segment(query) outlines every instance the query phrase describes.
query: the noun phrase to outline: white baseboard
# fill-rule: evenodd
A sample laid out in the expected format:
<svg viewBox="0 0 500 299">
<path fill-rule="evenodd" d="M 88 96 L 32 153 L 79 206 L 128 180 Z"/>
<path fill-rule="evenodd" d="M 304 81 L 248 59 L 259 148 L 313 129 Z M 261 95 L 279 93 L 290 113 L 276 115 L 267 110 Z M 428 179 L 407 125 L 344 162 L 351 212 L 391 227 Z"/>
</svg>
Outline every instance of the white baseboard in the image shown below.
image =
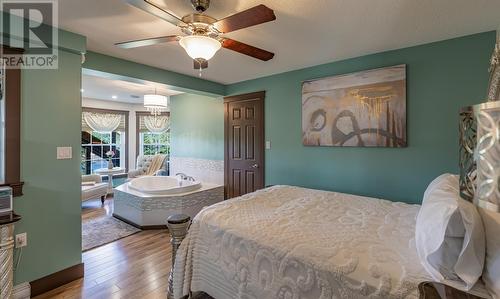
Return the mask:
<svg viewBox="0 0 500 299">
<path fill-rule="evenodd" d="M 25 282 L 14 286 L 13 291 L 13 299 L 29 299 L 31 295 L 31 291 L 29 282 Z"/>
</svg>

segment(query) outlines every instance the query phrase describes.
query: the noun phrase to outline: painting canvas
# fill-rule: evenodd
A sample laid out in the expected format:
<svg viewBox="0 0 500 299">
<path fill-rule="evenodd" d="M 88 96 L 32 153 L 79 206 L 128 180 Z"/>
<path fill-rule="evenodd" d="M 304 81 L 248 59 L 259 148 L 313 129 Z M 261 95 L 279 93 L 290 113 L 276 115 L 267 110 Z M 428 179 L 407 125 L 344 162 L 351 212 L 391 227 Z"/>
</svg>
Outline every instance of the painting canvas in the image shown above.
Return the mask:
<svg viewBox="0 0 500 299">
<path fill-rule="evenodd" d="M 349 146 L 366 147 L 406 147 L 407 143 L 406 128 L 406 65 L 394 66 L 302 82 L 302 136 L 304 145 L 313 146 L 338 146 L 345 147 Z"/>
</svg>

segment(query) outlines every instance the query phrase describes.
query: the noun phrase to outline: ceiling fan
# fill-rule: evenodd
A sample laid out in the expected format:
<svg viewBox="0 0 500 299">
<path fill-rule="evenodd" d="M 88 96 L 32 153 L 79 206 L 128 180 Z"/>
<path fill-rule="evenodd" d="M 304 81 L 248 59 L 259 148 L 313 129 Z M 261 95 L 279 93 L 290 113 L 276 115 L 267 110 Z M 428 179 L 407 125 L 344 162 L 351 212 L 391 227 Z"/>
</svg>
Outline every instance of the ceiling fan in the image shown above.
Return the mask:
<svg viewBox="0 0 500 299">
<path fill-rule="evenodd" d="M 169 42 L 176 41 L 182 46 L 190 57 L 193 58 L 194 68 L 200 70 L 208 67 L 208 60 L 212 58 L 221 47 L 231 50 L 265 61 L 272 60 L 274 53 L 222 36 L 223 34 L 245 28 L 275 20 L 276 18 L 273 10 L 262 4 L 219 20 L 218 20 L 203 13 L 209 8 L 210 0 L 190 0 L 193 7 L 197 12 L 179 18 L 171 13 L 155 4 L 150 0 L 124 0 L 128 3 L 153 15 L 169 22 L 179 27 L 185 35 L 181 36 L 173 35 L 115 43 L 116 46 L 127 49 L 153 45 Z"/>
</svg>

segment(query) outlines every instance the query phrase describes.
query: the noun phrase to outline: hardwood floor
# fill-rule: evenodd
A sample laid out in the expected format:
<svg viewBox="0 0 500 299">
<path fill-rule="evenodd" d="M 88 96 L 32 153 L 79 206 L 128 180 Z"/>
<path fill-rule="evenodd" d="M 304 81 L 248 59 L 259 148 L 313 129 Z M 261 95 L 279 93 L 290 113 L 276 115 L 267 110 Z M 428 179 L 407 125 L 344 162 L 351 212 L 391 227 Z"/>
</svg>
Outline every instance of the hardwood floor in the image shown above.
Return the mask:
<svg viewBox="0 0 500 299">
<path fill-rule="evenodd" d="M 105 200 L 104 206 L 103 204 L 102 204 L 100 199 L 98 199 L 90 200 L 82 202 L 82 220 L 87 219 L 96 218 L 105 215 L 105 214 L 111 216 L 113 212 L 113 199 L 114 198 L 110 197 Z"/>
<path fill-rule="evenodd" d="M 37 299 L 54 298 L 148 298 L 166 298 L 168 276 L 171 266 L 171 254 L 170 237 L 167 230 L 153 230 L 143 231 L 111 243 L 83 253 L 82 258 L 85 270 L 85 277 L 36 297 Z M 107 199 L 103 207 L 99 200 L 82 203 L 82 218 L 93 217 L 99 215 L 112 213 L 112 199 Z"/>
</svg>

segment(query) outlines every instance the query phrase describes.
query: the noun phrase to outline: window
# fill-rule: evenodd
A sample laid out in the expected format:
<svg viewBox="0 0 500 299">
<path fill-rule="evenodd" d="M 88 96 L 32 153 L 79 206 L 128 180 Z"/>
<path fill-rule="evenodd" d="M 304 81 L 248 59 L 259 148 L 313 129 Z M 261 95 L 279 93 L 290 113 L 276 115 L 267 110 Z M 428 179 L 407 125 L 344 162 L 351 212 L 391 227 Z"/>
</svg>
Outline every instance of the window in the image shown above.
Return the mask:
<svg viewBox="0 0 500 299">
<path fill-rule="evenodd" d="M 139 155 L 148 155 L 161 154 L 170 155 L 170 136 L 169 131 L 161 133 L 143 132 L 140 133 L 140 138 Z"/>
<path fill-rule="evenodd" d="M 6 68 L 2 65 L 1 75 L 0 94 L 1 116 L 0 151 L 1 155 L 0 160 L 0 186 L 9 186 L 12 188 L 13 196 L 21 196 L 23 184 L 20 177 L 20 145 L 21 93 L 21 80 L 22 76 L 20 68 Z M 10 54 L 18 55 L 23 54 L 24 50 L 11 48 L 0 45 L 2 48 L 0 49 L 1 53 L 0 58 L 4 59 L 3 54 L 12 55 Z"/>
<path fill-rule="evenodd" d="M 111 110 L 87 108 L 83 108 L 82 119 L 81 146 L 81 174 L 93 174 L 98 168 L 108 168 L 108 158 L 106 153 L 110 151 L 115 152 L 112 161 L 114 166 L 127 169 L 127 137 L 126 133 L 128 129 L 128 112 L 124 111 Z M 120 115 L 119 122 L 113 128 L 109 128 L 112 132 L 106 133 L 96 132 L 105 127 L 99 128 L 99 117 L 110 120 L 109 114 L 116 115 Z M 90 113 L 96 117 L 93 121 L 88 119 Z M 102 123 L 105 124 L 104 120 Z"/>
<path fill-rule="evenodd" d="M 137 132 L 136 136 L 138 141 L 137 144 L 137 155 L 148 155 L 163 154 L 167 155 L 167 160 L 170 153 L 170 116 L 169 112 L 163 113 L 156 117 L 152 116 L 149 112 L 136 112 L 136 128 Z"/>
<path fill-rule="evenodd" d="M 111 150 L 116 154 L 112 159 L 114 166 L 119 167 L 125 167 L 124 162 L 122 158 L 124 146 L 123 143 L 124 138 L 123 137 L 124 133 L 122 132 L 103 133 L 82 131 L 82 141 L 81 154 L 82 158 L 81 163 L 81 174 L 90 174 L 94 173 L 96 169 L 102 168 L 106 168 L 108 164 L 108 160 L 106 153 Z"/>
</svg>

